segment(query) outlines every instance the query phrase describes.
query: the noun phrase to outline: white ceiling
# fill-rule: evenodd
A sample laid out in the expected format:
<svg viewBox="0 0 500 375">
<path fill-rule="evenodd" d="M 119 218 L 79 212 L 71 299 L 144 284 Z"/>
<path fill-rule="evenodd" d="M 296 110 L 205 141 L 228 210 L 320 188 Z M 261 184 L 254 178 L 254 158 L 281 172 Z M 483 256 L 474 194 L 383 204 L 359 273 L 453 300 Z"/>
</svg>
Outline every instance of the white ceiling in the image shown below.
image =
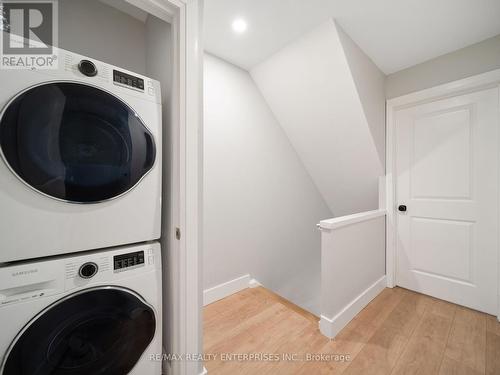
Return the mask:
<svg viewBox="0 0 500 375">
<path fill-rule="evenodd" d="M 388 74 L 478 42 L 493 36 L 500 34 L 500 0 L 205 0 L 205 46 L 206 50 L 247 70 L 260 63 L 287 44 L 331 17 L 335 18 L 340 25 L 384 73 Z M 237 35 L 231 28 L 232 21 L 238 17 L 244 18 L 248 23 L 248 30 L 243 34 Z"/>
</svg>

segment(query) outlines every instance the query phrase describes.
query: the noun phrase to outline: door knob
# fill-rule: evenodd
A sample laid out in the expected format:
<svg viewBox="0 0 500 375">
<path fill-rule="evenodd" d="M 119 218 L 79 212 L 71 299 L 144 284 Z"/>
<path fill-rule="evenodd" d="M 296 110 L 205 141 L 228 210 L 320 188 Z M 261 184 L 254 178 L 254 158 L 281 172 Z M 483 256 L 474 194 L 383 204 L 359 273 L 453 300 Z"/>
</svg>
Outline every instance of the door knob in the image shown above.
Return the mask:
<svg viewBox="0 0 500 375">
<path fill-rule="evenodd" d="M 405 205 L 399 205 L 398 208 L 399 211 L 402 212 L 406 212 L 407 210 L 407 206 Z"/>
</svg>

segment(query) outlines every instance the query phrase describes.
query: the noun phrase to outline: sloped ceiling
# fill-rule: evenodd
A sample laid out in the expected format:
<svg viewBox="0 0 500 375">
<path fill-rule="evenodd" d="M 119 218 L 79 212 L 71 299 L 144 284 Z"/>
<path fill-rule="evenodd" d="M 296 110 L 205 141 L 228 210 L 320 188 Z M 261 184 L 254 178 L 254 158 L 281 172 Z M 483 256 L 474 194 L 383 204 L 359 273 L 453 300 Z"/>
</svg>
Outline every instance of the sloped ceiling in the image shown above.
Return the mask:
<svg viewBox="0 0 500 375">
<path fill-rule="evenodd" d="M 384 76 L 361 50 L 342 31 L 333 20 L 329 20 L 281 50 L 251 70 L 251 75 L 277 118 L 333 214 L 339 216 L 378 208 L 378 178 L 384 174 L 383 162 L 384 146 Z"/>
</svg>

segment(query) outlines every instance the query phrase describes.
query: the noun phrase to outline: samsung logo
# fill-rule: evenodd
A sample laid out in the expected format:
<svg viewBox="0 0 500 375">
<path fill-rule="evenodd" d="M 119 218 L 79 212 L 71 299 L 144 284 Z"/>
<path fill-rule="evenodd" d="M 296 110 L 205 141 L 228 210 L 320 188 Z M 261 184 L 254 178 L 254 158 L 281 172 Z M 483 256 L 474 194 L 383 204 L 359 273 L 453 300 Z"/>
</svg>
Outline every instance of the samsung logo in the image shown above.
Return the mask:
<svg viewBox="0 0 500 375">
<path fill-rule="evenodd" d="M 38 271 L 38 269 L 31 269 L 29 270 L 25 270 L 12 273 L 12 276 L 15 277 L 20 276 L 27 275 L 35 273 L 39 272 Z"/>
</svg>

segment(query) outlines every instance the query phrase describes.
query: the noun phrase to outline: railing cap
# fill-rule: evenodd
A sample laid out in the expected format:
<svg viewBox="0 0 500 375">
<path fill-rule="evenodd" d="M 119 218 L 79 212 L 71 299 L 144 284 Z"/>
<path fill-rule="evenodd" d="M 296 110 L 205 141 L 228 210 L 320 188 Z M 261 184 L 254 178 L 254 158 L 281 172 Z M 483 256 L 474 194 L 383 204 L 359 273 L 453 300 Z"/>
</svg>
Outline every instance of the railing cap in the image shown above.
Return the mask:
<svg viewBox="0 0 500 375">
<path fill-rule="evenodd" d="M 370 220 L 379 217 L 386 215 L 386 209 L 380 209 L 376 210 L 368 211 L 344 216 L 323 220 L 318 224 L 318 229 L 323 229 L 330 230 L 335 229 L 356 223 Z"/>
</svg>

